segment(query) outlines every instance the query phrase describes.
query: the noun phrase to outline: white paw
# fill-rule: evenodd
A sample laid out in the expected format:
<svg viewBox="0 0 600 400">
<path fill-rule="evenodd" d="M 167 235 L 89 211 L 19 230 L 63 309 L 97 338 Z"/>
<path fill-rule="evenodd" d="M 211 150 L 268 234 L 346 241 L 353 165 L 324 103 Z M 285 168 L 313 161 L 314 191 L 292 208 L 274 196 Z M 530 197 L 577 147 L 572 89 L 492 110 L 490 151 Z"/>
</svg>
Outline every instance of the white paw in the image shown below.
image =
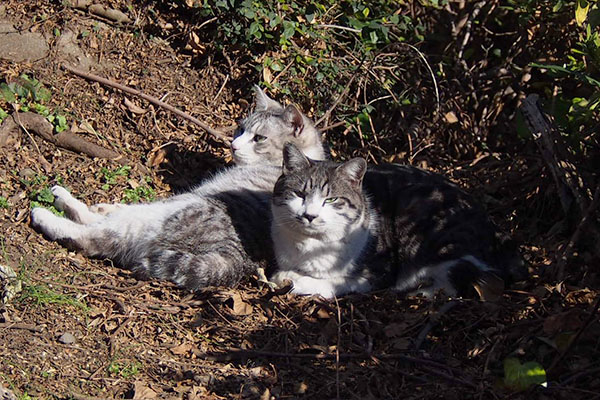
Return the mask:
<svg viewBox="0 0 600 400">
<path fill-rule="evenodd" d="M 33 227 L 39 230 L 44 234 L 51 240 L 56 240 L 57 238 L 56 231 L 53 229 L 56 224 L 57 220 L 61 218 L 53 214 L 50 210 L 40 207 L 36 207 L 31 210 L 31 222 Z"/>
<path fill-rule="evenodd" d="M 100 204 L 95 204 L 89 207 L 90 212 L 106 216 L 107 215 L 125 206 L 124 204 L 114 203 L 116 204 L 98 203 Z"/>
<path fill-rule="evenodd" d="M 319 295 L 325 298 L 331 299 L 335 297 L 335 289 L 332 284 L 324 280 L 320 279 L 316 279 L 311 277 L 305 276 L 301 276 L 293 281 L 293 286 L 292 293 L 300 295 Z"/>
<path fill-rule="evenodd" d="M 61 211 L 64 211 L 67 206 L 68 202 L 70 202 L 73 198 L 71 194 L 64 188 L 60 186 L 56 185 L 51 188 L 51 191 L 55 198 L 53 203 L 56 208 Z"/>
</svg>

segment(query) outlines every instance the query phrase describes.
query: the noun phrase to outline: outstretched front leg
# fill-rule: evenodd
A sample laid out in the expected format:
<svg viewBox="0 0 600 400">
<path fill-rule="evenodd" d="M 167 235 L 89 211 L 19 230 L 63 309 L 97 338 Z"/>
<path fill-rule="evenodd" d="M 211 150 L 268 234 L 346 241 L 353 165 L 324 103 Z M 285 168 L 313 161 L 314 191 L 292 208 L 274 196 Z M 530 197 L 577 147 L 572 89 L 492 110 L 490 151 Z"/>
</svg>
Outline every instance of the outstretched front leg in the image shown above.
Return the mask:
<svg viewBox="0 0 600 400">
<path fill-rule="evenodd" d="M 82 224 L 90 224 L 98 221 L 107 215 L 126 206 L 125 204 L 110 204 L 100 203 L 89 207 L 84 203 L 74 197 L 64 188 L 58 185 L 51 188 L 51 191 L 55 198 L 54 205 L 59 211 L 64 211 L 67 217 L 73 221 Z"/>
<path fill-rule="evenodd" d="M 50 240 L 64 243 L 67 247 L 80 249 L 84 247 L 80 241 L 83 240 L 86 229 L 86 226 L 65 218 L 56 215 L 49 210 L 41 207 L 37 207 L 31 210 L 31 222 L 33 227 L 41 232 Z"/>
</svg>

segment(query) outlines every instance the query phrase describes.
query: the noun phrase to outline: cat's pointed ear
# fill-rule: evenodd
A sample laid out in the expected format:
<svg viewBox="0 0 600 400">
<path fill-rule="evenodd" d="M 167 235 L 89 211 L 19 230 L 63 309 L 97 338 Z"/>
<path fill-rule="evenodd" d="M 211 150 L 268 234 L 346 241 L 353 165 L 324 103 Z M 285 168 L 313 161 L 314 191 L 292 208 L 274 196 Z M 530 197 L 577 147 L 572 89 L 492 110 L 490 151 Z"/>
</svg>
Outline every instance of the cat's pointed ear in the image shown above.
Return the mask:
<svg viewBox="0 0 600 400">
<path fill-rule="evenodd" d="M 286 174 L 307 168 L 310 166 L 310 162 L 306 156 L 299 150 L 297 146 L 290 142 L 289 142 L 284 145 L 283 154 L 283 173 Z"/>
<path fill-rule="evenodd" d="M 254 85 L 255 92 L 255 100 L 256 106 L 255 111 L 280 110 L 283 108 L 281 104 L 268 96 L 258 85 Z"/>
<path fill-rule="evenodd" d="M 302 114 L 295 105 L 291 104 L 286 106 L 284 110 L 283 117 L 285 121 L 291 125 L 294 129 L 293 136 L 297 137 L 301 134 L 304 128 L 304 120 Z"/>
<path fill-rule="evenodd" d="M 367 167 L 366 161 L 362 158 L 355 158 L 348 161 L 337 167 L 336 171 L 349 181 L 351 186 L 356 190 L 360 190 L 363 178 L 365 174 Z"/>
</svg>

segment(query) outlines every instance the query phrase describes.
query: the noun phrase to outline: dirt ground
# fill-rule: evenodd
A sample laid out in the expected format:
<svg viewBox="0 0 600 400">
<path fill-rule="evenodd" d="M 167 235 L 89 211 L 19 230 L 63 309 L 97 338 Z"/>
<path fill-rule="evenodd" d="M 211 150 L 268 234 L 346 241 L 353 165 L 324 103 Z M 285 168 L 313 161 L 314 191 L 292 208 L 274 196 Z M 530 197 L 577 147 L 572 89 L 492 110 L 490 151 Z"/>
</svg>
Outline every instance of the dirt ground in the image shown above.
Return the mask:
<svg viewBox="0 0 600 400">
<path fill-rule="evenodd" d="M 11 266 L 22 283 L 22 289 L 0 309 L 0 384 L 20 399 L 106 399 L 110 398 L 163 399 L 283 399 L 288 398 L 397 399 L 600 398 L 599 317 L 594 306 L 598 288 L 597 259 L 586 251 L 569 255 L 569 279 L 557 283 L 542 274 L 561 254 L 567 240 L 542 218 L 558 206 L 540 196 L 553 185 L 534 146 L 496 152 L 493 157 L 457 161 L 423 152 L 428 167 L 443 171 L 481 197 L 495 220 L 518 240 L 530 272 L 530 279 L 510 289 L 496 302 L 409 299 L 390 292 L 347 296 L 335 302 L 270 292 L 253 277 L 236 288 L 216 288 L 192 295 L 166 282 L 137 280 L 107 260 L 91 260 L 47 241 L 28 225 L 31 201 L 43 201 L 43 190 L 59 182 L 88 204 L 161 198 L 182 191 L 229 162 L 229 149 L 197 126 L 139 98 L 78 77 L 60 67 L 66 62 L 162 99 L 214 127 L 228 128 L 248 112 L 258 74 L 247 64 L 237 64 L 221 58 L 197 63 L 197 58 L 163 38 L 127 29 L 56 2 L 7 0 L 0 5 L 0 20 L 10 22 L 18 32 L 37 32 L 48 44 L 48 53 L 38 60 L 10 61 L 0 55 L 0 78 L 6 82 L 25 74 L 35 77 L 53 92 L 49 104 L 62 110 L 72 131 L 94 143 L 121 153 L 131 161 L 129 170 L 116 162 L 66 150 L 24 131 L 0 146 L 0 195 L 8 200 L 0 219 L 1 264 Z M 533 387 L 519 394 L 503 385 L 505 359 L 540 362 L 547 374 L 547 388 Z M 141 23 L 149 16 L 141 4 L 132 5 Z M 334 152 L 341 155 L 348 148 L 334 145 Z"/>
</svg>

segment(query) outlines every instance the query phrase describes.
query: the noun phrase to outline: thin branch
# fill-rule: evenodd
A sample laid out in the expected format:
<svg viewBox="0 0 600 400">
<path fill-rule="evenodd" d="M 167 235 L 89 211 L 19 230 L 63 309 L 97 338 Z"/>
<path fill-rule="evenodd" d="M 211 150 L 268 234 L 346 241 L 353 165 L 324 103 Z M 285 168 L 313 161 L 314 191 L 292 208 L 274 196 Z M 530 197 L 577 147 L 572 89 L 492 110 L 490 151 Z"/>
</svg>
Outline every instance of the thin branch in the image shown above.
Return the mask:
<svg viewBox="0 0 600 400">
<path fill-rule="evenodd" d="M 155 97 L 146 94 L 136 89 L 120 84 L 108 79 L 89 73 L 80 70 L 67 65 L 61 66 L 74 74 L 89 80 L 95 81 L 116 89 L 138 96 L 156 105 L 174 113 L 179 116 L 197 125 L 217 139 L 227 142 L 228 138 L 224 133 L 211 127 L 205 123 L 194 117 L 162 101 Z"/>
<path fill-rule="evenodd" d="M 10 323 L 0 323 L 0 329 L 11 329 L 28 330 L 34 332 L 39 333 L 43 331 L 43 328 L 39 326 L 31 324 L 17 323 L 12 323 L 8 322 Z"/>
<path fill-rule="evenodd" d="M 600 192 L 600 181 L 596 186 L 593 197 L 591 202 L 580 221 L 576 229 L 568 243 L 557 265 L 557 276 L 559 280 L 563 280 L 566 263 L 576 243 L 578 242 L 581 235 L 590 218 L 594 213 L 599 204 Z"/>
<path fill-rule="evenodd" d="M 565 350 L 554 359 L 552 363 L 548 369 L 548 372 L 552 371 L 567 355 L 572 349 L 582 334 L 594 321 L 597 313 L 600 306 L 600 296 L 598 296 L 592 310 L 586 321 L 583 325 L 578 331 L 573 338 L 569 343 Z"/>
<path fill-rule="evenodd" d="M 331 107 L 315 122 L 315 126 L 317 126 L 323 122 L 324 120 L 328 119 L 331 114 L 339 104 L 346 95 L 349 90 L 350 86 L 354 80 L 356 76 L 356 75 L 357 74 L 353 75 L 344 88 L 344 89 L 340 95 L 335 101 Z"/>
</svg>

